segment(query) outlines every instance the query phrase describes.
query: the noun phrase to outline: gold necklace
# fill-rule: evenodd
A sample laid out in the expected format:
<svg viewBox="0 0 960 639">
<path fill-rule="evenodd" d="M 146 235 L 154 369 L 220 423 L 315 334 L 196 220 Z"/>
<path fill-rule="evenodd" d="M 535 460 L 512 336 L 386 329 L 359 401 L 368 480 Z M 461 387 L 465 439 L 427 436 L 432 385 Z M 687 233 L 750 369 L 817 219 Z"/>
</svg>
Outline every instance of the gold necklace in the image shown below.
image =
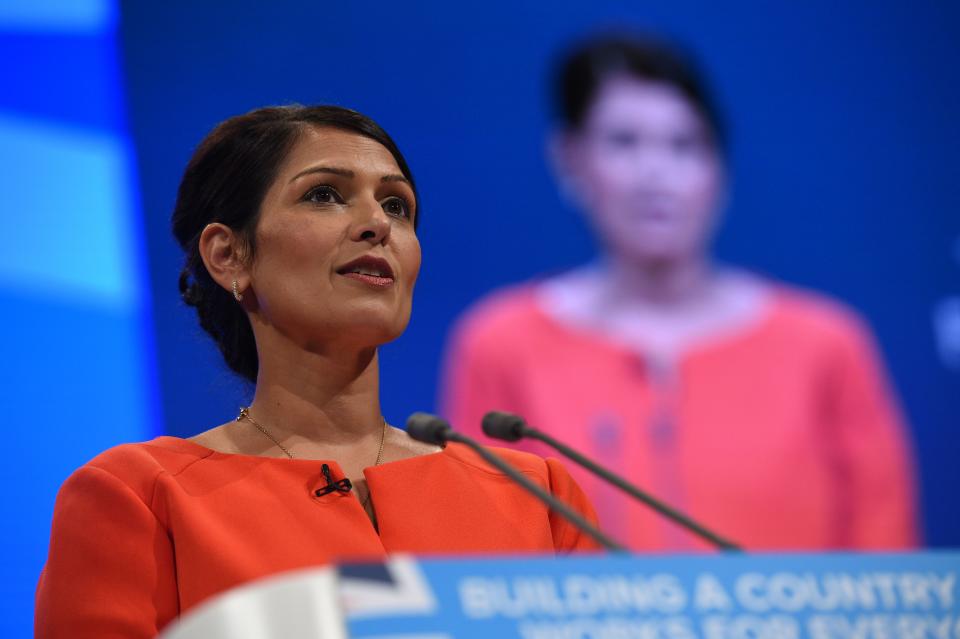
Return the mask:
<svg viewBox="0 0 960 639">
<path fill-rule="evenodd" d="M 263 426 L 252 417 L 249 412 L 249 407 L 241 407 L 235 421 L 239 422 L 245 419 L 248 421 L 272 442 L 290 459 L 294 459 L 292 453 L 285 447 Z M 383 425 L 381 433 L 381 437 L 378 451 L 374 466 L 378 466 L 381 462 L 387 428 L 386 421 L 382 418 Z M 368 488 L 366 497 L 362 503 L 363 508 L 366 509 L 370 499 L 370 492 Z"/>
</svg>

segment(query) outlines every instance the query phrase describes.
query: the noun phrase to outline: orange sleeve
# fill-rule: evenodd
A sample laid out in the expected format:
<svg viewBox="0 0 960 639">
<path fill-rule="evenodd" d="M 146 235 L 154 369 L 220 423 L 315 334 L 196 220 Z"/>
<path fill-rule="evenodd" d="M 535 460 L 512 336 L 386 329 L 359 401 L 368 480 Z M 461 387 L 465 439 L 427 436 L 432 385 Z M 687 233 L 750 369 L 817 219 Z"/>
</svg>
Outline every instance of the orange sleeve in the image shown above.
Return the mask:
<svg viewBox="0 0 960 639">
<path fill-rule="evenodd" d="M 489 411 L 494 410 L 522 413 L 522 407 L 515 397 L 518 386 L 510 382 L 510 354 L 506 350 L 502 337 L 491 331 L 487 321 L 487 313 L 475 312 L 466 317 L 456 328 L 446 350 L 439 402 L 439 411 L 456 430 L 487 443 L 498 443 L 483 436 L 481 424 L 482 417 Z"/>
<path fill-rule="evenodd" d="M 164 625 L 178 614 L 172 543 L 166 529 L 132 488 L 109 472 L 96 467 L 84 466 L 67 479 L 58 494 L 54 511 L 49 556 L 36 591 L 35 636 L 39 639 L 70 637 L 77 639 L 114 637 L 128 639 L 154 637 Z"/>
<path fill-rule="evenodd" d="M 860 549 L 898 549 L 915 547 L 918 543 L 916 492 L 912 447 L 891 386 L 886 379 L 878 353 L 866 328 L 855 323 L 843 345 L 832 382 L 831 429 L 836 435 L 837 454 L 841 485 L 845 486 L 846 508 L 838 515 L 846 519 L 849 547 Z"/>
<path fill-rule="evenodd" d="M 599 526 L 597 516 L 591 504 L 582 490 L 575 482 L 561 463 L 554 459 L 546 458 L 550 492 L 556 497 L 579 513 L 589 522 L 595 526 Z M 571 524 L 561 515 L 551 511 L 549 515 L 555 550 L 559 552 L 595 551 L 603 549 L 594 539 Z"/>
</svg>

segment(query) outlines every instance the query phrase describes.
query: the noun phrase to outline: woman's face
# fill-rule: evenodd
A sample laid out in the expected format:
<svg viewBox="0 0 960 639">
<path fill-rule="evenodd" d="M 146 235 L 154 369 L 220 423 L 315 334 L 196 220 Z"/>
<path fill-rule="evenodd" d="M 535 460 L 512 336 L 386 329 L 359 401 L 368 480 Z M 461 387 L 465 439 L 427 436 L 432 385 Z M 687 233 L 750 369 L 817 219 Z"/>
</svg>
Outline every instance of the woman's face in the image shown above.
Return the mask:
<svg viewBox="0 0 960 639">
<path fill-rule="evenodd" d="M 348 341 L 359 346 L 376 346 L 398 337 L 409 321 L 413 289 L 421 261 L 420 245 L 414 230 L 416 207 L 413 190 L 389 151 L 378 142 L 360 135 L 331 128 L 308 128 L 288 155 L 263 200 L 255 233 L 256 248 L 249 281 L 256 300 L 257 321 L 269 325 L 308 350 L 320 350 L 329 343 Z"/>
<path fill-rule="evenodd" d="M 616 257 L 635 262 L 662 262 L 695 258 L 705 251 L 714 225 L 724 188 L 723 165 L 703 119 L 680 91 L 670 85 L 623 76 L 607 79 L 600 88 L 580 130 L 569 135 L 563 148 L 563 163 L 578 197 L 605 246 Z"/>
</svg>

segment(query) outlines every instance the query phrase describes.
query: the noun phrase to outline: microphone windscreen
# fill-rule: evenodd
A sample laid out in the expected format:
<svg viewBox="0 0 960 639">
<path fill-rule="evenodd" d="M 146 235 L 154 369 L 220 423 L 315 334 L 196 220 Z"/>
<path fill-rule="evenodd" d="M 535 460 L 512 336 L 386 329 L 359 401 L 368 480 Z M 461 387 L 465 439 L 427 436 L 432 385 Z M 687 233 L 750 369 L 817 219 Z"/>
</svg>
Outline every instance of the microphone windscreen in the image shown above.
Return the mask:
<svg viewBox="0 0 960 639">
<path fill-rule="evenodd" d="M 524 435 L 524 430 L 526 426 L 524 419 L 514 414 L 497 411 L 490 411 L 483 416 L 482 423 L 482 428 L 484 433 L 489 437 L 511 442 L 520 440 Z"/>
<path fill-rule="evenodd" d="M 423 412 L 415 412 L 409 416 L 406 422 L 406 430 L 409 436 L 418 441 L 432 444 L 443 445 L 447 442 L 447 433 L 451 431 L 451 427 L 446 421 L 435 415 Z"/>
</svg>

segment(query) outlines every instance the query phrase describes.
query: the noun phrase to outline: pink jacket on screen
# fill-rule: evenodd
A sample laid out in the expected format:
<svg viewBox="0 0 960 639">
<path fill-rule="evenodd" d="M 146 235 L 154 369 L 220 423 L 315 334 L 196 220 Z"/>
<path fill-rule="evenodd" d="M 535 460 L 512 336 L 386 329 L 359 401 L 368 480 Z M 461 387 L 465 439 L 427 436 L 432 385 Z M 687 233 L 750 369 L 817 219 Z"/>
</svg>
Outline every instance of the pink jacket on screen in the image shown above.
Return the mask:
<svg viewBox="0 0 960 639">
<path fill-rule="evenodd" d="M 604 336 L 565 325 L 542 310 L 532 285 L 495 294 L 469 312 L 456 329 L 448 353 L 441 411 L 459 430 L 484 439 L 479 426 L 484 412 L 495 409 L 514 412 L 726 536 L 751 549 L 899 549 L 917 545 L 914 474 L 905 429 L 868 332 L 851 312 L 824 298 L 777 286 L 761 320 L 740 332 L 697 346 L 667 368 Z M 705 545 L 570 463 L 568 468 L 593 502 L 605 530 L 635 550 L 646 551 L 700 549 Z M 557 455 L 537 443 L 518 446 L 539 455 Z"/>
</svg>

